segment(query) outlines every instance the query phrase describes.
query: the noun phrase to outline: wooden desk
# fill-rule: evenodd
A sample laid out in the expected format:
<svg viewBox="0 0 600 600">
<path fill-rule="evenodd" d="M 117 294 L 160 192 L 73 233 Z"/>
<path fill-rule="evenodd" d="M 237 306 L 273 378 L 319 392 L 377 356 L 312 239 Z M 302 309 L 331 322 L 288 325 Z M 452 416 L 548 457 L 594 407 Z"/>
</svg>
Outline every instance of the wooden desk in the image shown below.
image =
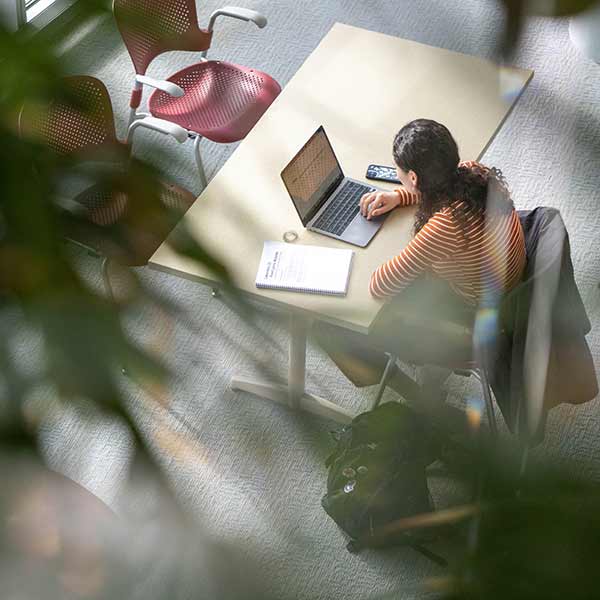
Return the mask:
<svg viewBox="0 0 600 600">
<path fill-rule="evenodd" d="M 500 67 L 486 60 L 336 23 L 184 217 L 195 236 L 229 269 L 239 290 L 289 309 L 292 315 L 289 384 L 282 386 L 235 377 L 231 386 L 346 423 L 353 415 L 326 400 L 304 393 L 304 362 L 307 325 L 311 315 L 360 331 L 366 331 L 381 306 L 368 292 L 369 276 L 378 265 L 398 253 L 412 237 L 413 209 L 395 210 L 366 249 L 357 248 L 347 297 L 341 298 L 256 289 L 254 282 L 264 240 L 281 240 L 284 231 L 295 230 L 300 235 L 297 243 L 336 247 L 350 247 L 341 242 L 303 229 L 279 173 L 320 124 L 324 126 L 346 176 L 362 180 L 368 163 L 392 164 L 392 138 L 402 125 L 416 118 L 432 118 L 446 125 L 457 140 L 462 161 L 481 157 L 534 73 L 529 70 Z M 209 270 L 177 255 L 164 243 L 149 261 L 154 268 L 209 285 L 217 283 Z"/>
</svg>

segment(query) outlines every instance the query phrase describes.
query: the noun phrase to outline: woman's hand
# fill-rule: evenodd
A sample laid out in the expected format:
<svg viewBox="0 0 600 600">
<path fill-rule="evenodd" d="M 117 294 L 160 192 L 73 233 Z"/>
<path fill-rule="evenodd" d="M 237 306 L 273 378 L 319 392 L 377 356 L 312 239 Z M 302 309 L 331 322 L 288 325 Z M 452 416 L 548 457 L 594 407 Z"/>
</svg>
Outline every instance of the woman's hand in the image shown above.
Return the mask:
<svg viewBox="0 0 600 600">
<path fill-rule="evenodd" d="M 360 201 L 360 208 L 361 214 L 369 220 L 373 217 L 375 217 L 390 211 L 399 205 L 401 201 L 400 196 L 397 192 L 381 192 L 373 192 L 363 195 Z"/>
</svg>

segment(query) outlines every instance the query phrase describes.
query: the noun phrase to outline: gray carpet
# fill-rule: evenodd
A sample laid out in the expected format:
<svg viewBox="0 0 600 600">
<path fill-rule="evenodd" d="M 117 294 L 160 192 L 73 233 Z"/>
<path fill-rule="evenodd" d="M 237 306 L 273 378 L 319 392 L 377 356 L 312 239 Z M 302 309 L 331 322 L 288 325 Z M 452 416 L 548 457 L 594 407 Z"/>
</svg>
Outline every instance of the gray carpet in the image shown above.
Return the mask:
<svg viewBox="0 0 600 600">
<path fill-rule="evenodd" d="M 328 452 L 330 424 L 228 389 L 233 372 L 255 373 L 265 368 L 284 377 L 287 336 L 281 316 L 259 311 L 254 327 L 243 320 L 223 301 L 212 298 L 208 288 L 145 269 L 139 272 L 144 282 L 185 308 L 185 317 L 165 320 L 151 307 L 132 315 L 127 327 L 139 342 L 155 347 L 176 375 L 165 394 L 149 393 L 124 380 L 125 395 L 179 501 L 200 529 L 192 534 L 213 544 L 202 560 L 188 565 L 200 578 L 206 598 L 231 597 L 256 589 L 259 597 L 310 599 L 365 598 L 397 589 L 443 571 L 410 549 L 348 555 L 340 532 L 319 506 L 325 485 L 324 459 Z M 510 184 L 518 209 L 549 205 L 560 208 L 569 232 L 577 281 L 594 328 L 588 338 L 596 362 L 600 354 L 600 262 L 597 233 L 600 229 L 600 66 L 579 55 L 569 41 L 567 20 L 530 19 L 513 63 L 536 70 L 534 79 L 482 161 L 501 168 Z M 284 86 L 336 21 L 480 56 L 491 57 L 503 18 L 495 1 L 330 0 L 322 4 L 303 0 L 241 0 L 238 4 L 260 10 L 270 18 L 265 30 L 238 21 L 222 20 L 210 55 L 264 69 Z M 143 482 L 127 483 L 132 454 L 131 437 L 120 424 L 66 412 L 47 424 L 42 439 L 49 464 L 83 484 L 128 518 L 153 515 L 154 488 Z M 93 74 L 107 83 L 123 135 L 133 68 L 111 18 L 90 21 L 63 44 L 72 72 Z M 546 441 L 535 453 L 568 463 L 574 470 L 600 479 L 600 422 L 597 400 L 580 407 L 561 406 L 550 413 Z M 308 388 L 356 410 L 367 406 L 373 390 L 355 390 L 319 350 L 311 346 L 308 357 Z M 171 179 L 198 192 L 190 147 L 141 133 L 136 142 L 136 155 L 158 163 Z M 145 582 L 155 593 L 166 585 L 158 558 L 178 548 L 177 536 L 171 530 L 147 539 L 157 546 L 146 558 L 157 565 Z M 203 154 L 209 178 L 217 172 L 236 146 L 204 143 Z M 188 63 L 186 55 L 176 53 L 159 57 L 149 74 L 165 75 Z M 452 401 L 459 406 L 478 389 L 458 379 L 451 387 Z M 451 484 L 439 484 L 435 496 L 442 506 L 458 493 Z M 99 282 L 97 261 L 82 255 L 81 267 Z M 219 3 L 210 0 L 199 7 L 201 23 Z M 391 136 L 402 123 L 390 123 Z M 399 597 L 413 597 L 407 588 Z"/>
</svg>

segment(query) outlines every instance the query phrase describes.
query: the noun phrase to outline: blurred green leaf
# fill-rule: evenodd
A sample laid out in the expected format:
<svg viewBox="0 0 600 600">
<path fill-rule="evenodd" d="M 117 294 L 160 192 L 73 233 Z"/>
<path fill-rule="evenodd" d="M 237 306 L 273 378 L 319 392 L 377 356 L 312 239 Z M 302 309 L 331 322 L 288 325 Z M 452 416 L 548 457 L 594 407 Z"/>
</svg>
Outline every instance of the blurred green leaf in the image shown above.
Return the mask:
<svg viewBox="0 0 600 600">
<path fill-rule="evenodd" d="M 73 223 L 89 223 L 87 208 L 77 204 L 77 197 L 64 197 L 64 184 L 73 180 L 84 181 L 88 189 L 102 190 L 107 199 L 127 195 L 127 213 L 121 221 L 105 228 L 102 235 L 116 247 L 130 245 L 129 230 L 156 231 L 165 238 L 181 219 L 181 210 L 164 206 L 160 199 L 161 181 L 157 170 L 138 160 L 129 158 L 129 149 L 123 144 L 103 145 L 101 152 L 70 154 L 49 144 L 32 129 L 19 131 L 19 116 L 24 106 L 31 107 L 34 121 L 38 127 L 50 102 L 60 102 L 85 115 L 90 108 L 72 95 L 63 77 L 68 65 L 55 54 L 46 35 L 34 35 L 28 26 L 14 33 L 0 25 L 0 137 L 0 291 L 3 309 L 19 308 L 18 317 L 24 326 L 33 328 L 43 342 L 43 374 L 31 381 L 14 367 L 10 358 L 10 339 L 0 346 L 0 362 L 5 393 L 10 395 L 7 411 L 0 414 L 0 431 L 16 443 L 28 443 L 35 439 L 21 407 L 31 387 L 48 382 L 66 402 L 92 401 L 97 408 L 119 416 L 127 422 L 139 443 L 141 439 L 136 425 L 126 414 L 119 380 L 123 366 L 131 377 L 153 384 L 166 382 L 168 371 L 160 362 L 127 336 L 122 328 L 122 320 L 132 305 L 151 297 L 132 271 L 128 278 L 137 292 L 114 300 L 97 291 L 80 273 L 76 255 L 64 244 Z M 225 269 L 183 229 L 175 238 L 187 258 L 204 263 L 228 285 L 230 279 Z M 110 10 L 109 3 L 102 0 L 85 1 L 77 6 L 80 16 Z M 156 293 L 151 300 L 161 302 L 162 308 L 175 309 L 172 305 Z"/>
</svg>

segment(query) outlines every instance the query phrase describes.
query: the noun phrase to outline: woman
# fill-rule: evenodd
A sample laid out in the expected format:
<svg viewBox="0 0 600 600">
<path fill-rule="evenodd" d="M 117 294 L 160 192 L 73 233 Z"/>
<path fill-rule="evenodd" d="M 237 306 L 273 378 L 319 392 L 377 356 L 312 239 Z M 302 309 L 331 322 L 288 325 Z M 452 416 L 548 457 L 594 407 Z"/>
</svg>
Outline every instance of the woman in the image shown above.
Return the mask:
<svg viewBox="0 0 600 600">
<path fill-rule="evenodd" d="M 392 351 L 405 361 L 418 364 L 436 364 L 448 368 L 469 356 L 471 349 L 471 339 L 453 333 L 468 331 L 478 306 L 497 306 L 502 296 L 516 286 L 521 279 L 526 259 L 523 231 L 500 172 L 474 162 L 460 163 L 457 144 L 446 127 L 432 120 L 418 119 L 407 124 L 396 134 L 393 145 L 393 156 L 402 186 L 391 192 L 376 192 L 364 195 L 360 202 L 361 213 L 369 219 L 400 207 L 417 205 L 413 238 L 399 254 L 377 268 L 370 279 L 370 292 L 377 298 L 394 298 L 381 311 L 368 337 L 330 327 L 320 327 L 319 340 L 344 373 L 358 386 L 376 384 L 379 380 L 386 360 L 382 350 Z M 440 378 L 445 378 L 450 371 L 429 370 L 424 391 L 399 371 L 390 384 L 410 400 L 430 402 L 437 393 Z M 448 323 L 461 326 L 452 330 Z"/>
</svg>

